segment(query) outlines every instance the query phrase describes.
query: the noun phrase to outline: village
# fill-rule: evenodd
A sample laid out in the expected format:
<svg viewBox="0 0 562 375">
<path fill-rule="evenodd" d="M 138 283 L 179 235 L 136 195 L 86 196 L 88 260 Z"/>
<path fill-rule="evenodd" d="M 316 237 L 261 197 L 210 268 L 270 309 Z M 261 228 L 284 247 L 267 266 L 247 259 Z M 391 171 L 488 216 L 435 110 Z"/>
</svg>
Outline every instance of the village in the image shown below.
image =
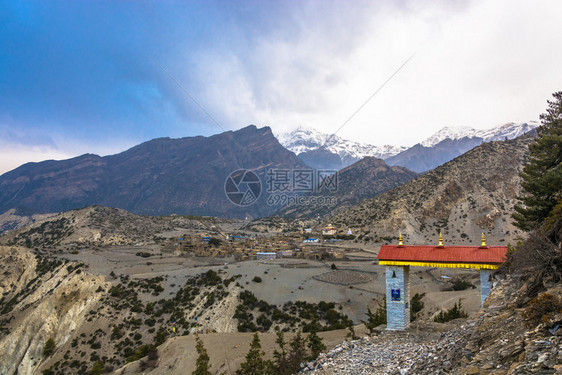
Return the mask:
<svg viewBox="0 0 562 375">
<path fill-rule="evenodd" d="M 207 232 L 202 231 L 169 238 L 161 245 L 164 252 L 173 251 L 178 255 L 204 257 L 216 257 L 220 258 L 233 257 L 236 261 L 255 260 L 271 260 L 279 258 L 289 258 L 323 260 L 344 259 L 346 250 L 345 246 L 346 240 L 353 238 L 351 230 L 341 230 L 331 225 L 329 225 L 315 232 L 309 227 L 300 232 L 297 231 L 279 234 L 261 234 L 241 232 L 233 233 L 225 233 L 221 231 Z"/>
</svg>

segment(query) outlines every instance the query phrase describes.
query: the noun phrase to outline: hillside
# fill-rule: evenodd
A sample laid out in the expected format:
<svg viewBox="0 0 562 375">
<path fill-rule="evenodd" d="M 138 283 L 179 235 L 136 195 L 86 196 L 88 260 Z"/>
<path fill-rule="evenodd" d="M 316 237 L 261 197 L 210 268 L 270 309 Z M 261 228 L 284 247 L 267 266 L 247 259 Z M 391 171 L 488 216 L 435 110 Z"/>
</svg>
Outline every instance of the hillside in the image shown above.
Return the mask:
<svg viewBox="0 0 562 375">
<path fill-rule="evenodd" d="M 534 139 L 528 135 L 513 140 L 485 143 L 473 149 L 461 156 L 405 184 L 352 207 L 339 210 L 325 220 L 324 224 L 331 223 L 341 228 L 351 228 L 360 240 L 380 242 L 397 238 L 399 231 L 403 234 L 407 243 L 436 243 L 437 235 L 441 230 L 447 242 L 451 244 L 464 244 L 475 243 L 480 237 L 480 232 L 485 232 L 491 243 L 508 242 L 512 241 L 520 234 L 513 225 L 510 215 L 516 202 L 515 198 L 521 193 L 519 173 L 528 154 L 528 144 Z"/>
<path fill-rule="evenodd" d="M 53 215 L 54 214 L 36 214 L 28 210 L 16 209 L 11 209 L 0 215 L 0 235 L 7 231 L 17 229 L 27 225 L 43 219 Z"/>
<path fill-rule="evenodd" d="M 416 172 L 423 172 L 431 170 L 449 161 L 475 147 L 485 142 L 500 141 L 514 139 L 522 135 L 533 131 L 539 124 L 532 121 L 528 123 L 509 123 L 485 130 L 479 130 L 467 127 L 455 128 L 445 127 L 427 139 L 395 155 L 390 156 L 386 160 L 389 165 L 399 165 Z"/>
<path fill-rule="evenodd" d="M 319 215 L 323 216 L 329 213 L 336 208 L 354 205 L 364 200 L 375 196 L 407 182 L 416 177 L 417 173 L 411 171 L 405 168 L 388 166 L 383 160 L 372 157 L 366 157 L 361 160 L 339 171 L 337 175 L 337 191 L 333 192 L 324 191 L 314 195 L 325 198 L 330 197 L 335 199 L 334 204 L 324 204 L 320 202 L 316 204 L 298 205 L 288 206 L 279 211 L 277 215 L 293 218 L 310 218 Z M 305 195 L 306 198 L 312 195 Z"/>
<path fill-rule="evenodd" d="M 156 242 L 162 232 L 180 229 L 185 231 L 190 230 L 217 230 L 214 222 L 220 220 L 212 218 L 189 218 L 178 216 L 157 217 L 136 215 L 121 209 L 97 206 L 93 206 L 82 209 L 69 211 L 39 220 L 22 228 L 5 233 L 0 239 L 0 244 L 47 248 L 62 247 L 122 245 L 131 245 L 152 244 Z"/>
<path fill-rule="evenodd" d="M 227 217 L 256 217 L 271 214 L 276 208 L 266 204 L 267 199 L 265 191 L 256 203 L 244 206 L 237 206 L 229 201 L 224 190 L 226 178 L 233 172 L 240 169 L 253 169 L 264 182 L 266 171 L 271 168 L 296 169 L 308 168 L 305 164 L 292 153 L 281 146 L 268 127 L 258 129 L 252 125 L 236 131 L 231 131 L 209 137 L 190 137 L 178 139 L 162 138 L 151 140 L 118 154 L 103 157 L 87 154 L 69 160 L 29 163 L 0 176 L 0 213 L 19 206 L 37 213 L 61 212 L 94 204 L 122 208 L 134 213 L 154 215 L 177 214 L 205 215 Z"/>
</svg>

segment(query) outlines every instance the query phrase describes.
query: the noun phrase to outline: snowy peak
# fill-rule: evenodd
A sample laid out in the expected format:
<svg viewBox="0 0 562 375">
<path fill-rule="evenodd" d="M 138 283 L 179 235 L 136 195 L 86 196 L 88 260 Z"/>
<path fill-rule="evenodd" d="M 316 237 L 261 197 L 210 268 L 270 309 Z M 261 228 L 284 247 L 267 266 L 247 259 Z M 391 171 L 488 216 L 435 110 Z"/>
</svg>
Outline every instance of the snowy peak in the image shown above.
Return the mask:
<svg viewBox="0 0 562 375">
<path fill-rule="evenodd" d="M 279 141 L 284 147 L 298 155 L 307 152 L 315 151 L 324 145 L 324 149 L 332 153 L 339 155 L 342 160 L 352 160 L 356 161 L 367 156 L 371 156 L 384 159 L 397 154 L 406 149 L 405 147 L 388 145 L 380 146 L 375 146 L 352 141 L 344 139 L 336 135 L 331 135 L 319 132 L 318 130 L 308 127 L 301 126 L 290 132 L 275 134 Z"/>
<path fill-rule="evenodd" d="M 481 130 L 468 127 L 460 127 L 456 128 L 448 127 L 444 127 L 432 136 L 421 142 L 421 145 L 425 147 L 432 147 L 446 139 L 457 140 L 464 138 L 482 138 L 482 142 L 488 142 L 516 138 L 540 126 L 540 123 L 535 121 L 531 121 L 526 123 L 509 123 L 495 127 L 491 129 Z"/>
</svg>

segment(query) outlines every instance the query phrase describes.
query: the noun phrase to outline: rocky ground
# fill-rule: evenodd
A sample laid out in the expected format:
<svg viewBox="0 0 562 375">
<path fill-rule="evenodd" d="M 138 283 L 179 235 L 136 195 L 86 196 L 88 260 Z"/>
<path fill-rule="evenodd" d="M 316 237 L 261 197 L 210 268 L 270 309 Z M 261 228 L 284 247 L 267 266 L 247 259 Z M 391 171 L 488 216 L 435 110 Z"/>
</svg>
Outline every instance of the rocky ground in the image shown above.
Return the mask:
<svg viewBox="0 0 562 375">
<path fill-rule="evenodd" d="M 475 319 L 452 322 L 455 326 L 443 327 L 446 331 L 439 332 L 439 323 L 414 323 L 404 332 L 392 332 L 384 331 L 372 337 L 364 337 L 359 340 L 341 343 L 326 353 L 321 355 L 316 362 L 306 364 L 301 371 L 319 375 L 338 374 L 478 374 L 483 375 L 532 374 L 562 374 L 562 311 L 559 309 L 534 328 L 529 329 L 524 318 L 525 308 L 518 308 L 512 301 L 518 290 L 507 280 L 499 284 L 486 303 L 486 306 Z M 562 285 L 556 285 L 546 292 L 559 298 L 562 294 Z"/>
<path fill-rule="evenodd" d="M 428 323 L 416 324 L 406 332 L 399 332 L 383 331 L 372 337 L 363 337 L 359 340 L 344 342 L 326 353 L 320 355 L 319 359 L 314 363 L 308 363 L 302 371 L 317 374 L 435 374 L 439 372 L 435 363 L 439 361 L 442 367 L 451 368 L 461 354 L 460 348 L 467 342 L 468 333 L 475 322 L 464 322 L 458 327 L 446 326 Z M 440 333 L 440 331 L 447 328 L 452 329 Z"/>
</svg>

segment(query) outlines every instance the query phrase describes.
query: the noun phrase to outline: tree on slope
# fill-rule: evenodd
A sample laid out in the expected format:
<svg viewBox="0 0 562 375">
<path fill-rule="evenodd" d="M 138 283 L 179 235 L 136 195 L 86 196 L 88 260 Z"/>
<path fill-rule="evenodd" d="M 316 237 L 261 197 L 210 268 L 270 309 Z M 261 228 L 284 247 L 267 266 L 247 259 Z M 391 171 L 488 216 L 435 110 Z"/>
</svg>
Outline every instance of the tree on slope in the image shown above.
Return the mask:
<svg viewBox="0 0 562 375">
<path fill-rule="evenodd" d="M 272 373 L 271 368 L 272 366 L 270 362 L 264 359 L 264 353 L 261 349 L 261 345 L 259 337 L 257 331 L 254 335 L 249 351 L 246 356 L 245 361 L 241 364 L 241 368 L 235 373 L 238 375 L 267 375 Z"/>
<path fill-rule="evenodd" d="M 310 324 L 310 332 L 308 336 L 308 346 L 311 351 L 311 355 L 310 359 L 315 360 L 322 351 L 326 350 L 326 346 L 323 344 L 322 339 L 317 333 L 319 329 L 319 325 L 318 321 L 315 316 Z"/>
<path fill-rule="evenodd" d="M 547 219 L 553 215 L 555 207 L 562 204 L 562 90 L 553 94 L 554 100 L 548 102 L 548 107 L 545 113 L 540 116 L 542 124 L 537 130 L 538 137 L 535 142 L 530 145 L 530 157 L 521 174 L 524 194 L 520 199 L 522 205 L 515 206 L 516 212 L 513 216 L 516 226 L 526 231 L 541 227 Z"/>
<path fill-rule="evenodd" d="M 306 360 L 307 356 L 306 343 L 306 339 L 302 336 L 299 330 L 290 343 L 290 350 L 287 356 L 288 365 L 291 373 L 296 373 L 300 371 L 300 364 Z"/>
<path fill-rule="evenodd" d="M 196 348 L 198 355 L 196 362 L 196 369 L 192 373 L 192 375 L 211 375 L 209 363 L 210 359 L 201 339 L 197 334 L 196 336 Z"/>
<path fill-rule="evenodd" d="M 276 327 L 276 342 L 279 346 L 279 350 L 275 350 L 273 354 L 274 360 L 274 370 L 277 375 L 289 375 L 295 372 L 291 371 L 288 359 L 288 354 L 286 350 L 286 343 L 284 337 L 284 332 L 278 327 Z"/>
</svg>

